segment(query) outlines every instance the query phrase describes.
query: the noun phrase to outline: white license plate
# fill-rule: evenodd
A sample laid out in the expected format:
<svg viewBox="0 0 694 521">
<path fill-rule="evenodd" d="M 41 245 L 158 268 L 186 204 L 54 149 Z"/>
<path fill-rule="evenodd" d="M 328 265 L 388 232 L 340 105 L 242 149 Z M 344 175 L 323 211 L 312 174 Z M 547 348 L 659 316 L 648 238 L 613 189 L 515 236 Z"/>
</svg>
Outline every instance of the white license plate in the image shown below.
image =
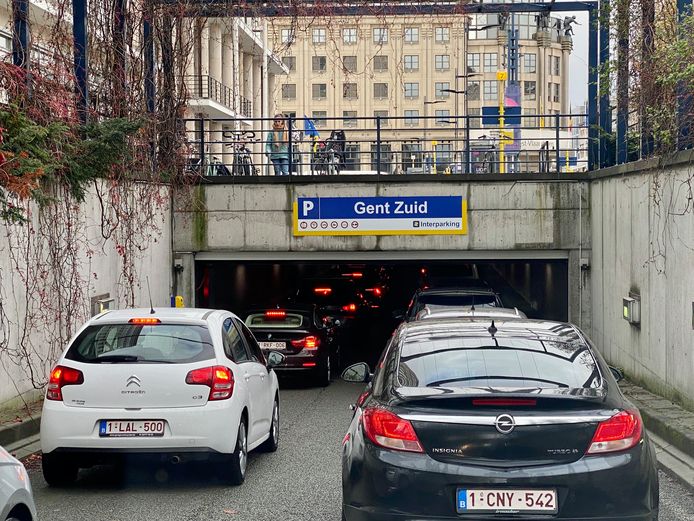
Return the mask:
<svg viewBox="0 0 694 521">
<path fill-rule="evenodd" d="M 99 428 L 99 436 L 104 437 L 155 437 L 164 435 L 165 423 L 163 420 L 101 420 Z"/>
<path fill-rule="evenodd" d="M 498 513 L 531 512 L 557 513 L 557 491 L 550 489 L 546 490 L 498 489 L 457 489 L 457 513 L 481 512 Z"/>
<path fill-rule="evenodd" d="M 286 348 L 286 342 L 258 342 L 260 349 L 278 350 L 282 350 Z"/>
</svg>

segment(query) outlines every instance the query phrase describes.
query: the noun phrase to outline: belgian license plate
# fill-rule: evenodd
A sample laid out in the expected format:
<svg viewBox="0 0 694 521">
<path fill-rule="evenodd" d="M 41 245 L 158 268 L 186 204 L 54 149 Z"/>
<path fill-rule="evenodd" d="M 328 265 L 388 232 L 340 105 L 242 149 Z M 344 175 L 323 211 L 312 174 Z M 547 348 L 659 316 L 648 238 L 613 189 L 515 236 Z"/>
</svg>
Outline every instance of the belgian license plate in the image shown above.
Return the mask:
<svg viewBox="0 0 694 521">
<path fill-rule="evenodd" d="M 286 348 L 286 342 L 258 342 L 260 349 L 277 350 L 282 350 Z"/>
<path fill-rule="evenodd" d="M 164 435 L 165 423 L 163 420 L 101 420 L 99 428 L 99 437 L 160 437 Z"/>
<path fill-rule="evenodd" d="M 533 513 L 557 513 L 557 490 L 549 489 L 542 490 L 536 489 L 527 490 L 523 489 L 457 489 L 456 507 L 458 513 L 513 513 L 518 512 Z"/>
</svg>

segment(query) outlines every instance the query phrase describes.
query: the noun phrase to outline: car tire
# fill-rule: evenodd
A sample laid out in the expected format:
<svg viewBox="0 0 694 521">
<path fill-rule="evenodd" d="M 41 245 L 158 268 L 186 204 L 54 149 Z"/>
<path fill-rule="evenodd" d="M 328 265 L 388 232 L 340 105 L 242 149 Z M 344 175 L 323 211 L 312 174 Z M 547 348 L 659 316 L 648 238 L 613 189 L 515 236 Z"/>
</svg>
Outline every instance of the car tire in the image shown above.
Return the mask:
<svg viewBox="0 0 694 521">
<path fill-rule="evenodd" d="M 242 417 L 239 426 L 235 449 L 228 460 L 224 462 L 220 473 L 222 480 L 230 485 L 237 486 L 242 484 L 245 480 L 248 459 L 247 434 L 246 420 Z"/>
<path fill-rule="evenodd" d="M 279 443 L 280 425 L 280 410 L 278 397 L 276 397 L 274 402 L 271 423 L 269 438 L 259 447 L 262 452 L 273 452 L 277 451 Z"/>
<path fill-rule="evenodd" d="M 68 461 L 66 457 L 52 454 L 44 454 L 42 458 L 42 470 L 45 481 L 52 487 L 65 487 L 73 484 L 77 479 L 79 467 L 73 463 Z"/>
<path fill-rule="evenodd" d="M 319 368 L 317 376 L 317 384 L 321 387 L 326 387 L 330 384 L 331 378 L 331 360 L 329 355 L 323 363 L 319 365 Z"/>
</svg>

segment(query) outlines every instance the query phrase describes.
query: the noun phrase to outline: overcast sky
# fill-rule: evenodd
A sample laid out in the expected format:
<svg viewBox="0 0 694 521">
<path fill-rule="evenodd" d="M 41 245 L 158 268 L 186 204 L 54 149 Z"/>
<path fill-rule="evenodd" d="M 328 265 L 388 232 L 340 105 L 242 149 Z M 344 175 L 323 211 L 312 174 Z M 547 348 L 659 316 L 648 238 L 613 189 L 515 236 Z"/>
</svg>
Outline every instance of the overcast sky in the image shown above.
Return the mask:
<svg viewBox="0 0 694 521">
<path fill-rule="evenodd" d="M 553 16 L 559 17 L 576 15 L 580 25 L 574 26 L 574 48 L 571 54 L 569 75 L 570 77 L 570 98 L 572 106 L 581 105 L 587 100 L 588 68 L 588 37 L 590 28 L 588 21 L 588 13 L 584 11 L 575 13 L 557 13 Z M 558 0 L 559 2 L 568 0 Z"/>
</svg>

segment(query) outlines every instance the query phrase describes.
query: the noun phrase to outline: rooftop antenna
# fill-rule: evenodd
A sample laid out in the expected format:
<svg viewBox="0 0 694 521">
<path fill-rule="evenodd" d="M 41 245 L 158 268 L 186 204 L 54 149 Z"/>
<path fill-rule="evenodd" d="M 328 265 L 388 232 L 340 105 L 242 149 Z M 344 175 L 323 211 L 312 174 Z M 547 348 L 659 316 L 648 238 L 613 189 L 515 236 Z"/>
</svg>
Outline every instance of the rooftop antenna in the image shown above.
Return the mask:
<svg viewBox="0 0 694 521">
<path fill-rule="evenodd" d="M 492 320 L 491 325 L 488 329 L 488 331 L 491 335 L 493 337 L 498 330 L 497 329 L 495 326 L 494 320 Z"/>
<path fill-rule="evenodd" d="M 146 278 L 148 293 L 150 305 L 150 314 L 155 314 L 155 311 L 153 307 L 151 292 L 149 281 L 149 277 L 147 276 Z"/>
</svg>

